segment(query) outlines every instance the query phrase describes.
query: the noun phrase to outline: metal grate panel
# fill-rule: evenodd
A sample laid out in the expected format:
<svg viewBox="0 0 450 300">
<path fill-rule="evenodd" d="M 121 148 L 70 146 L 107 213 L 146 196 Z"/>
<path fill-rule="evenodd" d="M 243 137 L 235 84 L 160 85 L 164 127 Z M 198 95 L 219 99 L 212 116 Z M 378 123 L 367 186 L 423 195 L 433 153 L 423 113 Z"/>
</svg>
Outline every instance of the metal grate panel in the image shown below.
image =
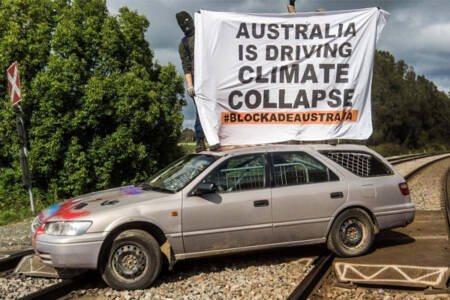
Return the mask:
<svg viewBox="0 0 450 300">
<path fill-rule="evenodd" d="M 263 188 L 265 181 L 265 177 L 264 166 L 254 166 L 250 167 L 234 168 L 223 169 L 216 173 L 214 177 L 214 181 L 218 187 L 219 191 L 228 191 L 226 192 Z"/>
<path fill-rule="evenodd" d="M 371 176 L 371 170 L 372 166 L 371 159 L 372 161 L 372 156 L 364 153 L 356 152 L 334 152 L 330 151 L 325 153 L 328 157 L 346 169 L 359 176 L 366 177 Z"/>
<path fill-rule="evenodd" d="M 297 184 L 301 184 L 309 182 L 309 176 L 307 167 L 301 163 L 285 163 L 281 164 L 274 164 L 274 180 L 276 186 L 281 186 Z"/>
</svg>

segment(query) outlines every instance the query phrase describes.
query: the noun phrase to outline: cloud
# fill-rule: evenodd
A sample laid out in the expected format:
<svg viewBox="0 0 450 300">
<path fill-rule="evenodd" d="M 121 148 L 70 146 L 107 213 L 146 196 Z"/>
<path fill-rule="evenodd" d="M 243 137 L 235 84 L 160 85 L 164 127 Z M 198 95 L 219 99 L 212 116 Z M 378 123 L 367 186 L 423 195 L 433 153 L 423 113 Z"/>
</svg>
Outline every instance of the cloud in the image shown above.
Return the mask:
<svg viewBox="0 0 450 300">
<path fill-rule="evenodd" d="M 450 2 L 446 1 L 409 1 L 407 5 L 397 5 L 390 10 L 391 16 L 381 37 L 380 42 L 377 48 L 388 51 L 393 54 L 397 60 L 401 59 L 414 68 L 416 74 L 425 76 L 436 84 L 438 88 L 447 92 L 450 91 L 450 69 L 446 66 L 450 65 L 450 21 L 448 17 L 448 11 L 450 8 Z M 397 2 L 405 4 L 402 0 Z"/>
<path fill-rule="evenodd" d="M 328 10 L 343 10 L 370 7 L 379 7 L 389 12 L 390 16 L 376 48 L 391 52 L 397 60 L 403 59 L 406 63 L 414 68 L 416 73 L 425 75 L 428 79 L 434 81 L 439 88 L 446 91 L 450 91 L 450 58 L 450 21 L 448 15 L 450 8 L 450 1 L 446 0 L 423 1 L 413 0 L 409 1 L 387 0 L 307 0 L 297 0 L 296 5 L 297 11 L 312 11 L 319 8 L 324 8 Z M 289 0 L 269 0 L 265 1 L 257 0 L 195 0 L 187 1 L 165 0 L 108 0 L 107 4 L 110 12 L 117 13 L 120 7 L 127 6 L 148 18 L 151 26 L 145 36 L 155 53 L 155 57 L 162 64 L 173 63 L 181 74 L 182 73 L 181 64 L 177 51 L 179 43 L 183 35 L 175 19 L 176 12 L 185 10 L 192 14 L 201 9 L 219 11 L 254 12 L 286 12 L 286 6 Z M 195 110 L 192 101 L 187 97 L 189 105 L 183 108 L 185 119 L 184 127 L 192 127 L 195 116 Z"/>
<path fill-rule="evenodd" d="M 419 37 L 421 41 L 421 45 L 423 46 L 423 50 L 430 50 L 434 52 L 439 52 L 443 53 L 450 54 L 450 23 L 443 23 L 445 24 L 439 23 L 441 24 L 432 24 L 423 28 L 419 33 Z"/>
</svg>

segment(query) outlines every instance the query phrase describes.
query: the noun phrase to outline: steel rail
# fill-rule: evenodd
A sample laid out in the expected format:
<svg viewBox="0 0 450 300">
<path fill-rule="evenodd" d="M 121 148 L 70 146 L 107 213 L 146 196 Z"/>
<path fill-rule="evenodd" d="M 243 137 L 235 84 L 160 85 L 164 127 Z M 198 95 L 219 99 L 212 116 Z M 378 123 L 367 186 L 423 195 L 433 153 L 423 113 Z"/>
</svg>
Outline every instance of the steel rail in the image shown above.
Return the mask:
<svg viewBox="0 0 450 300">
<path fill-rule="evenodd" d="M 446 219 L 447 227 L 448 237 L 450 241 L 450 167 L 447 171 L 443 182 L 444 188 L 441 206 L 444 216 L 445 221 Z"/>
<path fill-rule="evenodd" d="M 69 279 L 65 279 L 60 282 L 42 289 L 38 291 L 34 292 L 20 298 L 17 300 L 40 300 L 57 299 L 65 296 L 71 292 L 85 285 L 94 279 L 94 274 L 97 274 L 93 271 L 88 271 L 81 273 L 74 277 Z"/>
<path fill-rule="evenodd" d="M 435 163 L 444 159 L 450 158 L 450 154 L 445 156 L 444 156 L 428 162 L 423 164 L 418 167 L 414 169 L 410 172 L 404 176 L 404 177 L 406 181 L 412 177 L 414 175 L 425 168 Z M 438 155 L 443 155 L 441 154 L 440 154 Z"/>
<path fill-rule="evenodd" d="M 400 159 L 416 157 L 417 156 L 423 155 L 426 153 L 416 153 L 412 154 L 410 154 L 395 156 L 387 157 L 385 158 L 389 161 L 401 160 Z"/>
<path fill-rule="evenodd" d="M 319 257 L 314 267 L 287 298 L 289 300 L 306 300 L 316 288 L 319 282 L 321 282 L 324 276 L 332 265 L 334 257 L 333 253 L 327 253 Z M 413 170 L 405 176 L 405 180 L 407 180 L 415 174 L 428 166 L 439 161 L 450 157 L 450 155 L 447 155 L 426 163 Z M 402 157 L 401 159 L 395 160 L 392 164 L 414 160 L 439 154 L 416 154 L 408 157 Z M 446 205 L 449 225 L 450 223 L 450 199 L 448 198 L 448 194 L 450 186 L 450 169 L 447 173 L 446 182 L 447 186 L 446 193 Z M 450 226 L 449 228 L 449 237 L 450 235 Z"/>
<path fill-rule="evenodd" d="M 414 154 L 416 155 L 411 155 L 411 156 L 394 159 L 388 160 L 392 165 L 394 165 L 398 164 L 415 160 L 432 156 L 437 154 Z"/>
<path fill-rule="evenodd" d="M 69 279 L 64 279 L 60 282 L 56 284 L 47 287 L 35 292 L 27 295 L 17 299 L 44 299 L 56 299 L 62 297 L 66 295 L 72 291 L 84 285 L 93 279 L 94 272 L 85 271 Z M 23 257 L 34 253 L 34 249 L 28 249 L 26 250 L 20 251 L 12 253 L 7 257 L 0 259 L 0 272 L 6 272 L 14 269 Z"/>
<path fill-rule="evenodd" d="M 388 161 L 400 159 L 410 157 L 416 156 L 424 154 L 425 153 L 414 153 L 412 154 L 407 154 L 392 156 L 386 157 L 386 158 Z"/>
<path fill-rule="evenodd" d="M 327 253 L 320 256 L 317 260 L 314 267 L 287 298 L 289 300 L 306 300 L 314 290 L 323 277 L 331 266 L 335 255 L 328 251 Z"/>
<path fill-rule="evenodd" d="M 0 272 L 4 272 L 15 268 L 15 267 L 20 261 L 24 256 L 34 253 L 34 249 L 28 249 L 9 254 L 9 256 L 8 257 L 0 259 Z"/>
<path fill-rule="evenodd" d="M 317 259 L 314 267 L 287 298 L 289 300 L 306 300 L 311 294 L 322 280 L 324 276 L 332 265 L 334 254 L 328 252 L 322 255 Z M 95 272 L 90 272 L 86 271 L 70 279 L 65 279 L 58 283 L 35 292 L 18 299 L 22 300 L 56 299 L 64 296 L 84 285 L 92 279 Z M 21 252 L 13 253 L 8 257 L 0 260 L 0 271 L 4 271 L 13 268 L 20 260 L 24 256 L 33 253 L 33 250 L 26 250 Z M 449 197 L 450 180 L 450 170 L 446 174 L 445 184 L 446 184 L 444 205 L 447 218 L 446 217 L 450 236 L 450 201 Z M 410 156 L 389 160 L 393 164 L 414 160 L 438 154 L 415 154 Z M 426 163 L 413 170 L 405 176 L 405 181 L 426 167 L 439 161 L 450 157 L 450 154 Z"/>
<path fill-rule="evenodd" d="M 399 157 L 387 158 L 388 161 L 393 165 L 402 163 L 428 157 L 432 156 L 445 154 L 450 153 L 450 152 L 446 151 L 448 152 L 435 153 L 431 153 L 425 154 L 421 153 L 417 154 L 413 154 Z"/>
</svg>

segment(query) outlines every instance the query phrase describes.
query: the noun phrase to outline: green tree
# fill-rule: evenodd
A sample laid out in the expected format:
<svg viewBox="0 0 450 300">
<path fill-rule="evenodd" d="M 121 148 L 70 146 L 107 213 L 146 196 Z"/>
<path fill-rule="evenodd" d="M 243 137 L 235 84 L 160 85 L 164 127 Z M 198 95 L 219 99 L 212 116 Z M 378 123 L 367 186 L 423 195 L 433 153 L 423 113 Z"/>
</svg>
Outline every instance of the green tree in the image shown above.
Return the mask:
<svg viewBox="0 0 450 300">
<path fill-rule="evenodd" d="M 181 140 L 184 142 L 194 142 L 195 136 L 195 131 L 189 128 L 185 128 L 182 132 Z"/>
<path fill-rule="evenodd" d="M 47 199 L 61 198 L 96 190 L 141 181 L 179 155 L 180 151 L 177 144 L 180 137 L 183 118 L 181 107 L 184 103 L 183 94 L 184 90 L 182 77 L 177 74 L 174 65 L 161 66 L 153 61 L 153 54 L 143 35 L 150 25 L 146 18 L 127 8 L 121 8 L 116 16 L 109 15 L 104 0 L 36 1 L 8 1 L 0 3 L 0 12 L 2 29 L 22 25 L 10 25 L 16 22 L 11 16 L 20 14 L 27 25 L 25 36 L 33 35 L 37 31 L 41 36 L 36 35 L 30 40 L 16 45 L 21 51 L 2 52 L 7 43 L 0 44 L 1 66 L 3 75 L 9 63 L 15 60 L 19 61 L 24 93 L 23 105 L 30 144 L 30 162 L 34 184 L 37 192 Z M 5 89 L 2 96 L 5 100 L 0 110 L 0 137 L 2 141 L 0 152 L 2 174 L 10 174 L 7 181 L 15 184 L 15 188 L 6 192 L 0 190 L 0 198 L 8 197 L 10 203 L 12 195 L 20 184 L 20 170 L 17 161 L 17 142 L 12 111 L 9 106 Z M 2 33 L 0 40 L 15 40 L 13 29 Z M 2 176 L 0 180 L 0 189 L 5 186 Z"/>
<path fill-rule="evenodd" d="M 374 132 L 369 141 L 370 145 L 389 144 L 401 145 L 401 149 L 415 149 L 426 148 L 434 144 L 449 148 L 450 134 L 450 98 L 444 93 L 438 90 L 436 86 L 422 75 L 417 76 L 412 67 L 410 67 L 402 60 L 396 62 L 394 57 L 386 51 L 376 51 L 375 58 L 372 92 L 372 101 Z"/>
<path fill-rule="evenodd" d="M 20 63 L 21 82 L 24 99 L 28 98 L 32 80 L 46 65 L 50 51 L 51 32 L 54 25 L 54 16 L 56 4 L 46 0 L 22 1 L 5 0 L 0 2 L 0 74 L 0 82 L 3 87 L 0 91 L 0 136 L 0 217 L 4 214 L 13 214 L 18 207 L 28 205 L 27 192 L 21 186 L 21 173 L 18 158 L 19 147 L 14 118 L 14 114 L 9 104 L 9 97 L 7 87 L 6 70 L 12 62 L 16 61 Z M 33 111 L 34 103 L 28 100 L 24 107 L 27 117 Z M 29 123 L 29 117 L 25 122 Z"/>
</svg>

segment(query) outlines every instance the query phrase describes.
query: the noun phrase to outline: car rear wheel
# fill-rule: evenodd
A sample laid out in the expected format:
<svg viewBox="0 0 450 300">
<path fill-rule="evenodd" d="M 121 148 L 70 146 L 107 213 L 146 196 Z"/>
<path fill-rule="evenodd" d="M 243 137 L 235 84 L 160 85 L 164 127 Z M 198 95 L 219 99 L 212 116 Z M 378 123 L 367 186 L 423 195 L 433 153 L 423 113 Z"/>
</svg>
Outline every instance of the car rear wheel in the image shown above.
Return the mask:
<svg viewBox="0 0 450 300">
<path fill-rule="evenodd" d="M 363 209 L 354 208 L 342 212 L 334 221 L 328 237 L 327 244 L 329 250 L 342 257 L 359 256 L 369 251 L 373 244 L 374 238 L 374 226 L 370 217 Z"/>
<path fill-rule="evenodd" d="M 102 271 L 102 276 L 105 282 L 112 288 L 117 290 L 130 289 L 128 290 L 139 289 L 144 289 L 149 287 L 155 280 L 161 271 L 162 263 L 161 251 L 158 243 L 152 235 L 142 230 L 128 230 L 119 234 L 114 240 L 111 247 L 106 264 Z"/>
</svg>

